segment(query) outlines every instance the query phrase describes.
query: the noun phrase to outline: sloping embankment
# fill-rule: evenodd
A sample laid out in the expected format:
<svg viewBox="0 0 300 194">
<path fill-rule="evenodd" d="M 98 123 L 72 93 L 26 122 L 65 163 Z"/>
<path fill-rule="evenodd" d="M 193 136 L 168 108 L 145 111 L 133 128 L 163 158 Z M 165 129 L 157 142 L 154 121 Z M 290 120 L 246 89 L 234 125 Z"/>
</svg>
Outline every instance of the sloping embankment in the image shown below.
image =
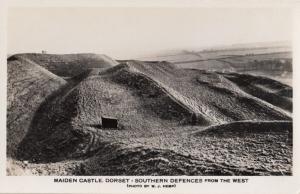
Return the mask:
<svg viewBox="0 0 300 194">
<path fill-rule="evenodd" d="M 291 138 L 292 136 L 293 123 L 290 121 L 236 121 L 238 122 L 233 122 L 225 124 L 211 126 L 206 128 L 206 129 L 195 132 L 194 133 L 195 136 L 208 135 L 215 135 L 215 136 L 219 135 L 224 134 L 228 136 L 235 134 L 239 135 L 240 134 L 259 133 L 263 134 L 270 133 L 288 133 Z"/>
<path fill-rule="evenodd" d="M 21 57 L 25 59 L 28 59 L 43 67 L 56 75 L 63 77 L 72 77 L 77 75 L 89 69 L 94 68 L 105 68 L 114 66 L 118 64 L 118 62 L 109 57 L 105 55 L 89 53 L 73 54 L 49 54 L 27 53 L 22 54 L 17 54 L 10 57 L 11 58 L 17 57 Z"/>
<path fill-rule="evenodd" d="M 43 68 L 31 61 L 27 59 L 20 57 L 12 58 L 8 61 L 7 69 L 8 67 L 7 104 L 7 152 L 8 156 L 14 156 L 17 147 L 21 141 L 27 133 L 31 122 L 34 117 L 36 112 L 41 104 L 54 92 L 66 84 L 66 81 Z"/>
<path fill-rule="evenodd" d="M 244 91 L 271 104 L 275 106 L 279 107 L 287 111 L 292 112 L 292 88 L 289 86 L 281 83 L 272 79 L 266 77 L 249 75 L 250 74 L 227 73 L 229 74 L 223 74 L 224 78 L 225 77 L 234 83 L 240 88 Z"/>
</svg>

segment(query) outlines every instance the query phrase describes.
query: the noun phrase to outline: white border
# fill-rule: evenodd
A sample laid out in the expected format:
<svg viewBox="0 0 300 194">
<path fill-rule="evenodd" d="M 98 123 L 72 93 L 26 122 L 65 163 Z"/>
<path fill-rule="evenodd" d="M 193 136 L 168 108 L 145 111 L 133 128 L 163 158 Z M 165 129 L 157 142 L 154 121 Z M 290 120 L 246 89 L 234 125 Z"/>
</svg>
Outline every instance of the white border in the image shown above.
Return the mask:
<svg viewBox="0 0 300 194">
<path fill-rule="evenodd" d="M 207 0 L 97 0 L 38 0 L 22 0 L 0 1 L 0 61 L 1 65 L 0 76 L 1 81 L 0 88 L 1 105 L 0 108 L 0 122 L 1 126 L 0 135 L 0 193 L 95 193 L 124 193 L 135 192 L 139 193 L 144 192 L 159 193 L 157 192 L 178 193 L 265 193 L 300 194 L 300 157 L 299 153 L 300 145 L 299 141 L 300 137 L 300 131 L 296 128 L 300 125 L 298 120 L 300 113 L 299 105 L 300 93 L 298 83 L 300 83 L 300 51 L 300 8 L 299 3 L 293 1 L 273 0 L 249 0 L 245 1 L 235 0 L 215 0 L 211 1 Z M 53 177 L 49 176 L 41 177 L 37 176 L 11 177 L 6 176 L 6 104 L 6 83 L 7 77 L 6 72 L 6 15 L 8 6 L 76 6 L 129 7 L 188 7 L 192 6 L 205 7 L 292 7 L 294 10 L 294 30 L 293 34 L 294 74 L 293 80 L 294 92 L 294 143 L 293 176 L 273 177 L 249 177 L 249 183 L 245 184 L 178 184 L 176 189 L 162 189 L 158 190 L 148 189 L 127 189 L 125 184 L 73 184 L 69 183 L 61 184 L 53 183 Z M 208 177 L 193 177 L 196 178 L 210 178 Z M 227 179 L 233 177 L 223 177 Z"/>
</svg>

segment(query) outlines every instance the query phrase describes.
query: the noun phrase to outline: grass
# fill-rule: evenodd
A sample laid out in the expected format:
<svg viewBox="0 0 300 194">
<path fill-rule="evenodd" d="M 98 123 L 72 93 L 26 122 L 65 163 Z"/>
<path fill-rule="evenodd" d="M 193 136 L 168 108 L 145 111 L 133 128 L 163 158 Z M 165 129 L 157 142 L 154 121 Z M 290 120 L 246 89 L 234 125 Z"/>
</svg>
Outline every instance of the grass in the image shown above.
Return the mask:
<svg viewBox="0 0 300 194">
<path fill-rule="evenodd" d="M 167 62 L 148 62 L 128 60 L 119 62 L 123 64 L 112 67 L 87 69 L 66 81 L 48 72 L 54 78 L 58 78 L 63 84 L 52 90 L 51 95 L 37 103 L 29 123 L 22 128 L 24 132 L 22 138 L 10 137 L 9 141 L 16 142 L 18 149 L 10 149 L 16 156 L 7 161 L 13 165 L 8 170 L 10 174 L 22 174 L 27 169 L 29 173 L 41 175 L 49 174 L 74 175 L 290 175 L 292 171 L 292 146 L 291 142 L 292 126 L 291 111 L 268 100 L 268 96 L 276 95 L 280 99 L 291 99 L 291 87 L 272 80 L 259 77 L 192 69 L 179 69 Z M 101 115 L 114 117 L 118 119 L 121 127 L 117 129 L 101 129 Z M 10 104 L 19 103 L 14 109 L 7 109 L 13 117 L 26 102 L 24 98 L 12 96 L 8 99 Z M 24 72 L 11 68 L 9 72 L 9 85 L 14 84 Z M 24 61 L 16 60 L 16 64 L 23 65 L 27 68 L 42 69 L 31 64 L 27 67 Z M 40 82 L 33 84 L 29 81 L 23 82 L 39 89 L 33 91 L 40 92 Z M 264 93 L 255 94 L 250 86 L 263 89 Z M 48 78 L 44 74 L 48 70 L 36 71 L 38 77 Z M 11 128 L 15 129 L 19 126 L 17 122 L 11 122 Z M 22 94 L 22 86 L 16 90 L 17 94 Z M 46 81 L 45 89 L 49 89 L 49 80 Z M 35 94 L 30 89 L 27 94 Z M 39 169 L 38 173 L 33 169 Z"/>
</svg>

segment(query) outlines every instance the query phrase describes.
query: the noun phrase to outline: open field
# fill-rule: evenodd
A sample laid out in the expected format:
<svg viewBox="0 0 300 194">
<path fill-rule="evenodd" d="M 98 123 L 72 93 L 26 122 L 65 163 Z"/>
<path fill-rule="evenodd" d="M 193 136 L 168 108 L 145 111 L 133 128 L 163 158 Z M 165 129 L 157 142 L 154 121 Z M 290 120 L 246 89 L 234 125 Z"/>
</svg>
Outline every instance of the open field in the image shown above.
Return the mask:
<svg viewBox="0 0 300 194">
<path fill-rule="evenodd" d="M 292 49 L 290 45 L 286 43 L 274 44 L 264 44 L 262 43 L 257 45 L 238 45 L 234 46 L 205 49 L 198 51 L 193 50 L 193 51 L 186 50 L 182 51 L 174 51 L 170 53 L 162 54 L 155 56 L 141 58 L 141 60 L 149 60 L 168 61 L 173 63 L 179 68 L 209 70 L 231 72 L 251 73 L 266 76 L 281 81 L 291 86 L 292 86 Z"/>
</svg>

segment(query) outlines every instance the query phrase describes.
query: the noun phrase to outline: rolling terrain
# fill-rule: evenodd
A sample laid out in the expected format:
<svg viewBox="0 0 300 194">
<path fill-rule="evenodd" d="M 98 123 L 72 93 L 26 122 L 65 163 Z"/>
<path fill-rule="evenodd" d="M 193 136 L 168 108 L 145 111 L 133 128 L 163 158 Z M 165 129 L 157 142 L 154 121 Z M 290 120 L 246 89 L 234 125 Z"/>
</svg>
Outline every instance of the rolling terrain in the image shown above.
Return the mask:
<svg viewBox="0 0 300 194">
<path fill-rule="evenodd" d="M 236 45 L 216 47 L 212 48 L 197 50 L 193 50 L 173 51 L 168 53 L 140 58 L 142 60 L 149 60 L 168 61 L 173 63 L 179 68 L 184 68 L 206 70 L 211 70 L 223 72 L 236 72 L 266 76 L 292 86 L 292 50 L 291 43 L 287 42 L 269 43 L 241 44 Z"/>
<path fill-rule="evenodd" d="M 115 60 L 103 55 L 85 54 L 64 55 L 20 54 L 8 57 L 8 146 L 7 175 L 160 175 L 292 175 L 292 88 L 288 85 L 266 77 L 234 72 L 224 72 L 187 68 L 179 68 L 177 64 L 165 61 Z M 101 120 L 102 116 L 118 118 L 118 128 L 104 128 Z M 15 121 L 15 117 L 26 118 Z M 20 86 L 15 84 L 21 82 Z"/>
</svg>

